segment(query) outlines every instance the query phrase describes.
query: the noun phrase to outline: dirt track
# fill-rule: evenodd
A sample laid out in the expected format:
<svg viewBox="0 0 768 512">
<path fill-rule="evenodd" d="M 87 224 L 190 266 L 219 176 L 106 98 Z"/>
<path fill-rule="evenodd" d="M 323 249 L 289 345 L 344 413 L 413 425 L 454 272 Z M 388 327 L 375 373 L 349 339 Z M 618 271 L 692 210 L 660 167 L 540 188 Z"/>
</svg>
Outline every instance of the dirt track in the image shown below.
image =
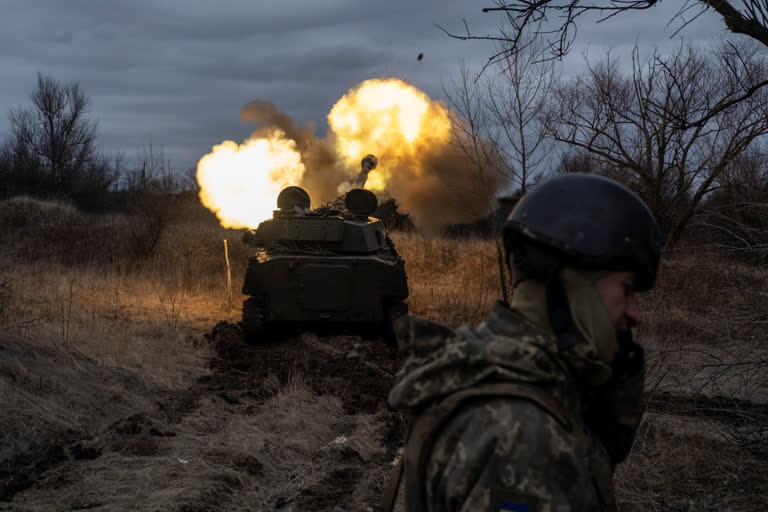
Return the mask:
<svg viewBox="0 0 768 512">
<path fill-rule="evenodd" d="M 314 392 L 320 395 L 331 394 L 342 399 L 345 411 L 352 413 L 373 413 L 386 404 L 386 398 L 397 370 L 397 356 L 395 348 L 379 339 L 366 339 L 353 335 L 320 336 L 309 333 L 258 344 L 244 343 L 240 327 L 222 321 L 206 336 L 220 357 L 212 362 L 215 374 L 199 383 L 209 392 L 229 393 L 229 398 L 263 400 L 269 398 L 269 393 L 261 383 L 267 378 L 276 378 L 282 386 L 287 384 L 293 375 L 300 374 L 306 377 Z"/>
<path fill-rule="evenodd" d="M 332 510 L 336 504 L 357 511 L 377 503 L 404 431 L 401 416 L 386 410 L 386 397 L 398 364 L 395 348 L 378 339 L 365 339 L 355 335 L 320 336 L 306 333 L 260 344 L 245 344 L 239 326 L 223 322 L 198 342 L 209 343 L 217 356 L 210 361 L 211 373 L 198 379 L 186 392 L 172 395 L 158 393 L 154 408 L 125 416 L 99 432 L 64 432 L 51 442 L 0 470 L 0 510 Z"/>
<path fill-rule="evenodd" d="M 331 511 L 337 504 L 349 511 L 366 511 L 378 503 L 403 437 L 403 418 L 386 408 L 386 397 L 400 362 L 395 348 L 378 338 L 344 334 L 297 334 L 256 344 L 246 344 L 239 326 L 222 321 L 207 334 L 188 341 L 212 349 L 207 372 L 179 392 L 156 387 L 125 370 L 104 366 L 76 352 L 0 338 L 0 376 L 23 392 L 17 431 L 3 437 L 6 443 L 20 445 L 0 458 L 0 510 L 201 511 L 256 510 Z M 745 510 L 764 510 L 764 427 L 768 412 L 765 404 L 715 396 L 658 393 L 650 396 L 647 418 L 629 464 L 624 469 L 623 499 L 628 510 L 645 498 L 666 499 L 671 475 L 678 475 L 681 497 L 705 480 L 708 491 L 730 504 L 736 488 Z M 24 408 L 33 402 L 43 415 L 28 428 Z M 733 455 L 713 467 L 710 454 L 731 450 Z M 88 421 L 65 421 L 69 408 Z M 50 411 L 49 398 L 62 404 L 63 411 Z M 735 435 L 745 450 L 733 450 Z"/>
</svg>

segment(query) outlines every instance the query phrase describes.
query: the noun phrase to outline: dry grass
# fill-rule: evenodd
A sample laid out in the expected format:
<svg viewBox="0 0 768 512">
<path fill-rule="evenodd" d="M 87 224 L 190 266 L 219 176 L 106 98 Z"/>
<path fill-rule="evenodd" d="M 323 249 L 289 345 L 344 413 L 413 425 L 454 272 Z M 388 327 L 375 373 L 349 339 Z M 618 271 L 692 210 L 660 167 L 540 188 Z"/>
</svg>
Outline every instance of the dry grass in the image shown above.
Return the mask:
<svg viewBox="0 0 768 512">
<path fill-rule="evenodd" d="M 196 381 L 210 372 L 206 364 L 212 351 L 200 336 L 220 320 L 236 321 L 248 250 L 239 241 L 241 233 L 202 223 L 177 222 L 167 227 L 151 256 L 132 259 L 128 244 L 131 219 L 123 216 L 90 217 L 66 205 L 25 199 L 0 204 L 0 348 L 0 391 L 5 410 L 0 420 L 0 470 L 10 469 L 25 457 L 33 463 L 53 457 L 55 464 L 29 470 L 31 475 L 45 471 L 45 483 L 15 494 L 12 510 L 42 510 L 102 503 L 100 510 L 206 510 L 226 497 L 227 509 L 268 509 L 282 503 L 283 510 L 300 510 L 334 485 L 345 485 L 349 510 L 364 510 L 372 492 L 386 485 L 388 467 L 360 474 L 355 464 L 379 464 L 388 448 L 382 415 L 345 413 L 337 396 L 315 394 L 300 373 L 282 387 L 275 380 L 269 399 L 250 408 L 246 404 L 236 407 L 218 395 L 189 393 Z M 767 403 L 768 269 L 738 265 L 704 254 L 678 254 L 664 261 L 658 288 L 642 298 L 647 320 L 639 339 L 648 348 L 650 408 L 630 459 L 618 472 L 618 495 L 628 510 L 758 510 L 765 492 L 768 412 L 753 403 Z M 501 294 L 493 244 L 480 240 L 427 239 L 414 234 L 394 233 L 393 240 L 407 264 L 410 312 L 452 325 L 480 322 Z M 235 300 L 232 310 L 228 306 L 222 239 L 228 238 Z M 183 415 L 166 409 L 188 395 L 191 401 Z M 146 434 L 147 430 L 174 432 L 172 438 Z M 101 454 L 94 461 L 88 450 Z"/>
<path fill-rule="evenodd" d="M 340 459 L 351 454 L 363 461 L 384 456 L 383 421 L 377 415 L 345 414 L 337 397 L 316 395 L 297 375 L 284 389 L 274 382 L 274 397 L 249 414 L 227 409 L 228 403 L 214 396 L 203 396 L 176 424 L 166 407 L 176 406 L 198 379 L 208 373 L 209 347 L 200 336 L 221 319 L 239 320 L 239 301 L 228 310 L 223 240 L 228 237 L 235 298 L 243 281 L 248 252 L 239 241 L 241 233 L 207 225 L 178 223 L 167 227 L 151 258 L 136 260 L 103 248 L 123 245 L 128 217 L 89 217 L 58 203 L 24 200 L 0 205 L 0 212 L 20 220 L 0 222 L 0 234 L 11 252 L 0 267 L 5 324 L 0 340 L 0 396 L 7 397 L 1 422 L 0 470 L 31 478 L 44 473 L 43 484 L 15 493 L 13 510 L 57 509 L 63 503 L 78 509 L 103 502 L 106 495 L 117 509 L 206 510 L 224 493 L 233 509 L 263 509 L 269 503 L 308 500 L 297 492 L 318 492 L 329 485 Z M 370 498 L 371 481 L 360 481 L 350 472 L 350 505 Z M 146 429 L 173 432 L 173 437 L 158 439 Z M 99 454 L 96 460 L 78 455 L 83 450 Z M 60 236 L 50 238 L 48 231 L 58 231 Z"/>
<path fill-rule="evenodd" d="M 768 506 L 768 372 L 768 269 L 731 262 L 714 253 L 681 253 L 663 261 L 657 287 L 643 297 L 645 324 L 640 333 L 640 341 L 645 347 L 649 365 L 646 383 L 649 407 L 628 461 L 619 468 L 617 483 L 618 496 L 628 511 L 667 510 L 766 510 Z"/>
<path fill-rule="evenodd" d="M 746 449 L 721 434 L 724 425 L 722 421 L 712 421 L 692 410 L 692 416 L 646 414 L 632 452 L 627 462 L 619 466 L 616 477 L 618 498 L 627 512 L 658 510 L 673 511 L 725 510 L 751 511 L 765 510 L 768 505 L 768 491 L 766 453 L 764 448 L 759 454 Z"/>
<path fill-rule="evenodd" d="M 300 510 L 294 505 L 302 499 L 300 491 L 328 485 L 327 477 L 340 462 L 335 453 L 346 447 L 365 457 L 367 451 L 380 449 L 379 424 L 367 417 L 345 415 L 339 400 L 332 396 L 316 396 L 298 377 L 252 414 L 238 416 L 228 409 L 228 404 L 215 396 L 204 396 L 196 410 L 173 427 L 174 437 L 163 439 L 158 447 L 144 447 L 144 452 L 133 450 L 107 453 L 99 459 L 98 471 L 93 471 L 95 464 L 73 462 L 57 469 L 81 495 L 76 503 L 102 503 L 107 495 L 110 502 L 120 504 L 113 510 L 209 510 L 224 502 L 227 510 L 272 510 L 276 503 L 286 503 L 285 510 Z M 51 488 L 21 494 L 15 502 L 18 510 L 53 510 L 63 498 L 60 489 Z M 338 432 L 352 430 L 352 436 L 339 439 Z M 103 439 L 101 444 L 109 444 L 110 439 Z"/>
<path fill-rule="evenodd" d="M 17 303 L 13 295 L 14 289 L 14 280 L 13 271 L 16 266 L 14 261 L 8 252 L 4 251 L 0 253 L 0 328 L 6 328 L 10 323 L 14 313 Z"/>
<path fill-rule="evenodd" d="M 409 304 L 411 313 L 454 326 L 467 322 L 477 323 L 483 320 L 494 303 L 502 297 L 494 243 L 482 239 L 456 240 L 441 238 L 425 238 L 415 233 L 394 233 L 392 237 L 398 251 L 405 260 L 410 292 Z"/>
<path fill-rule="evenodd" d="M 768 401 L 768 271 L 767 267 L 752 267 L 725 261 L 715 255 L 699 254 L 695 255 L 680 255 L 663 263 L 658 287 L 644 297 L 645 325 L 641 330 L 640 339 L 646 347 L 650 365 L 649 380 L 652 391 L 720 396 L 735 400 Z"/>
</svg>

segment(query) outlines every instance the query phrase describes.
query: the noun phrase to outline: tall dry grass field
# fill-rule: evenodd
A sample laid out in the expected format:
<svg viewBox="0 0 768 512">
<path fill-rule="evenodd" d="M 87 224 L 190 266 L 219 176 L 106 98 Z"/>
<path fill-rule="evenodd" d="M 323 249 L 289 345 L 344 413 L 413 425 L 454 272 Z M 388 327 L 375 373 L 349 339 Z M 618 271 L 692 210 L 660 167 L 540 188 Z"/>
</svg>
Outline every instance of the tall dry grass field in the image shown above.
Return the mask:
<svg viewBox="0 0 768 512">
<path fill-rule="evenodd" d="M 410 294 L 408 302 L 411 313 L 453 326 L 466 322 L 475 323 L 482 321 L 492 306 L 502 297 L 495 245 L 490 241 L 482 239 L 456 240 L 441 238 L 428 238 L 412 233 L 393 233 L 392 237 L 397 250 L 405 260 Z"/>
<path fill-rule="evenodd" d="M 151 254 L 142 254 L 142 228 L 127 216 L 88 216 L 63 203 L 17 199 L 0 203 L 0 394 L 4 400 L 4 413 L 0 419 L 0 491 L 16 510 L 43 510 L 62 502 L 72 506 L 105 502 L 104 494 L 133 509 L 192 510 L 190 502 L 218 503 L 225 494 L 229 508 L 269 509 L 281 502 L 287 510 L 332 484 L 340 461 L 354 453 L 358 464 L 376 464 L 399 440 L 385 429 L 384 412 L 355 414 L 341 407 L 338 397 L 318 394 L 299 372 L 284 385 L 279 383 L 258 409 L 228 402 L 227 393 L 194 398 L 195 408 L 178 399 L 209 377 L 214 347 L 202 336 L 220 321 L 237 322 L 248 250 L 239 241 L 242 233 L 202 222 L 179 221 L 166 226 Z M 647 412 L 630 460 L 618 470 L 618 494 L 626 510 L 768 510 L 768 393 L 768 269 L 730 263 L 714 254 L 680 252 L 664 258 L 658 288 L 642 297 L 646 320 L 638 335 L 648 355 Z M 451 325 L 480 322 L 501 294 L 494 245 L 484 240 L 450 240 L 396 232 L 391 236 L 407 265 L 410 313 Z M 361 476 L 348 500 L 362 510 L 370 495 L 384 488 L 387 467 Z M 229 304 L 223 239 L 228 239 L 235 304 Z M 153 444 L 125 445 L 125 434 L 139 428 L 133 438 L 154 439 Z M 144 431 L 164 431 L 172 423 L 175 437 L 161 437 L 163 445 Z M 86 487 L 93 496 L 82 503 L 74 496 Z M 141 427 L 120 426 L 139 413 Z M 337 481 L 353 479 L 356 469 L 338 475 Z M 46 487 L 54 476 L 70 483 Z M 168 407 L 186 410 L 180 420 Z M 2 479 L 10 474 L 20 475 L 28 481 Z M 350 364 L 368 364 L 352 358 Z"/>
</svg>

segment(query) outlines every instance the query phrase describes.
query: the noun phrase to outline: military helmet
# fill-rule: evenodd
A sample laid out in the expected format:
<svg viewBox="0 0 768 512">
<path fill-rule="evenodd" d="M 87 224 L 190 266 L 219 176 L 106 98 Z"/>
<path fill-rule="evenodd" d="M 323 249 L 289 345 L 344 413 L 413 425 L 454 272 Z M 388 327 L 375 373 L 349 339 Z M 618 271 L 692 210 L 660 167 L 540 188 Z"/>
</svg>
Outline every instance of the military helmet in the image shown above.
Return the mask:
<svg viewBox="0 0 768 512">
<path fill-rule="evenodd" d="M 556 260 L 554 267 L 581 266 L 634 271 L 636 275 L 636 291 L 650 290 L 654 283 L 660 258 L 661 240 L 659 227 L 653 215 L 642 199 L 624 185 L 603 176 L 580 173 L 570 173 L 551 178 L 534 187 L 520 201 L 510 215 L 504 227 L 503 237 L 508 256 L 511 252 L 514 260 L 524 253 L 525 245 L 539 249 L 536 257 L 529 254 L 528 259 L 545 259 L 553 255 Z"/>
</svg>

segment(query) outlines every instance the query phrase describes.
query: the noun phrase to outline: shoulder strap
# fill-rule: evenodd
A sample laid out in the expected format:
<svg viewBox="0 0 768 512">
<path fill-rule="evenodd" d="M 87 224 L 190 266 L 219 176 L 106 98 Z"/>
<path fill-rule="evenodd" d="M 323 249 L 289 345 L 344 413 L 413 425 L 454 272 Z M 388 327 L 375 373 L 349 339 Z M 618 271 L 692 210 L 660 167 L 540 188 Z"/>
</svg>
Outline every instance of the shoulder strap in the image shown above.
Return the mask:
<svg viewBox="0 0 768 512">
<path fill-rule="evenodd" d="M 487 384 L 466 389 L 447 396 L 412 419 L 407 432 L 404 451 L 398 465 L 393 469 L 390 481 L 383 497 L 381 511 L 387 512 L 393 511 L 402 475 L 406 475 L 406 491 L 407 499 L 406 510 L 411 511 L 428 511 L 425 490 L 426 479 L 424 474 L 435 436 L 441 428 L 454 414 L 461 403 L 471 398 L 506 396 L 528 401 L 538 406 L 551 415 L 568 431 L 572 431 L 572 426 L 562 406 L 549 394 L 535 385 L 520 383 L 505 382 Z"/>
<path fill-rule="evenodd" d="M 382 498 L 381 512 L 393 512 L 402 478 L 403 470 L 403 454 L 401 454 L 400 458 L 392 468 L 390 476 L 389 482 L 383 493 Z"/>
</svg>

